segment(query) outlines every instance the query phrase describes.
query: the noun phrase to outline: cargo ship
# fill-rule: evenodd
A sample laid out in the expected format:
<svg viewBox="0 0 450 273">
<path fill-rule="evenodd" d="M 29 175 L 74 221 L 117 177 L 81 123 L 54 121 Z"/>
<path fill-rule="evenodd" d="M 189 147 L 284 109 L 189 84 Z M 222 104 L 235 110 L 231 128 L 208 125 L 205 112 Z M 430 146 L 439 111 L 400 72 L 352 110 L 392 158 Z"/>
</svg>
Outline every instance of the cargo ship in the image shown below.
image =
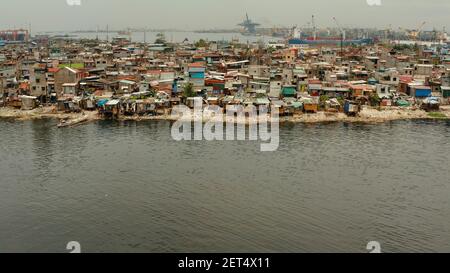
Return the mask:
<svg viewBox="0 0 450 273">
<path fill-rule="evenodd" d="M 347 39 L 343 40 L 340 38 L 333 37 L 327 38 L 320 37 L 318 38 L 311 37 L 304 39 L 296 38 L 292 38 L 288 40 L 289 45 L 333 45 L 340 46 L 341 44 L 345 46 L 354 45 L 366 45 L 373 44 L 374 40 L 370 38 L 356 39 Z"/>
</svg>

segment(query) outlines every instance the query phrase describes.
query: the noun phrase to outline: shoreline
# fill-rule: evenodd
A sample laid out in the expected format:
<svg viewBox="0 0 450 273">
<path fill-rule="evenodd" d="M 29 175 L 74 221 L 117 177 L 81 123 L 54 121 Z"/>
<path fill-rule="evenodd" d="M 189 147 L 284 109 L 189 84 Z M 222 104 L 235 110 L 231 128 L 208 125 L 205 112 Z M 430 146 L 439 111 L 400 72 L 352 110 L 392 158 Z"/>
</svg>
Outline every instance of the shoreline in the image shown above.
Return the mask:
<svg viewBox="0 0 450 273">
<path fill-rule="evenodd" d="M 343 113 L 325 112 L 319 112 L 312 114 L 302 114 L 291 116 L 283 116 L 279 117 L 279 123 L 303 123 L 307 124 L 343 122 L 350 123 L 381 123 L 399 120 L 450 120 L 450 106 L 445 106 L 440 109 L 438 116 L 422 110 L 409 108 L 393 108 L 380 110 L 372 108 L 363 109 L 356 117 L 350 117 Z M 0 108 L 0 118 L 11 119 L 22 121 L 49 118 L 53 118 L 61 120 L 73 121 L 82 118 L 87 120 L 81 124 L 99 120 L 105 120 L 105 118 L 99 116 L 97 111 L 84 111 L 80 113 L 69 113 L 59 112 L 53 107 L 43 107 L 32 110 L 20 110 L 6 107 Z M 169 115 L 162 115 L 160 116 L 121 116 L 116 120 L 123 121 L 148 121 L 152 120 L 167 121 L 177 121 Z M 249 119 L 240 119 L 236 118 L 234 121 L 235 124 L 250 124 Z M 215 120 L 203 119 L 203 122 L 213 121 Z M 223 121 L 226 122 L 227 120 L 224 114 Z"/>
</svg>

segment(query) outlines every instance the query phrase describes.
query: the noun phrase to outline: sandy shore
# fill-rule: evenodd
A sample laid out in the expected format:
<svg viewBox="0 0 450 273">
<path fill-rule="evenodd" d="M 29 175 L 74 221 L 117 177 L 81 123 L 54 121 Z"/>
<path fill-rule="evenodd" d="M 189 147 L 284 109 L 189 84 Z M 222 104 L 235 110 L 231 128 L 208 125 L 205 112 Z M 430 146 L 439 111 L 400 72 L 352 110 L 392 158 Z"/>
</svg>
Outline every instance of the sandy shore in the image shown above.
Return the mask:
<svg viewBox="0 0 450 273">
<path fill-rule="evenodd" d="M 287 117 L 280 117 L 280 122 L 309 123 L 344 122 L 377 123 L 398 120 L 427 119 L 450 119 L 450 106 L 442 106 L 438 116 L 425 112 L 426 111 L 410 108 L 397 108 L 393 107 L 380 110 L 372 108 L 365 108 L 355 117 L 350 117 L 342 113 L 319 112 L 315 114 L 303 114 Z M 69 120 L 75 120 L 83 117 L 87 117 L 88 121 L 100 120 L 101 118 L 96 111 L 85 111 L 81 113 L 65 113 L 56 111 L 56 107 L 42 107 L 32 110 L 27 111 L 10 108 L 0 108 L 0 118 L 12 118 L 18 120 L 27 120 L 47 118 L 52 118 Z M 133 116 L 129 117 L 125 116 L 121 117 L 120 120 L 145 121 L 146 120 L 175 120 L 169 115 L 163 115 L 159 116 Z M 235 123 L 249 123 L 248 120 L 236 120 Z M 202 120 L 206 122 L 210 120 Z"/>
<path fill-rule="evenodd" d="M 356 117 L 350 117 L 343 113 L 321 112 L 313 114 L 302 114 L 286 117 L 280 117 L 279 122 L 308 123 L 316 123 L 339 122 L 371 123 L 381 123 L 390 121 L 401 120 L 428 119 L 450 119 L 450 106 L 440 108 L 439 116 L 432 115 L 425 111 L 412 108 L 401 108 L 393 107 L 380 110 L 372 108 L 363 109 Z M 160 116 L 128 117 L 122 117 L 121 120 L 133 120 L 137 121 L 144 120 L 169 120 L 176 121 L 169 115 L 164 115 Z M 235 119 L 235 123 L 249 123 L 248 119 Z M 203 119 L 204 122 L 215 121 L 207 119 Z M 222 120 L 227 121 L 226 116 Z M 196 120 L 195 118 L 191 119 L 190 120 Z"/>
<path fill-rule="evenodd" d="M 96 111 L 86 111 L 79 113 L 70 113 L 58 112 L 55 107 L 52 106 L 48 107 L 40 107 L 33 110 L 22 110 L 11 108 L 0 108 L 0 118 L 12 118 L 18 120 L 28 120 L 48 118 L 54 118 L 62 120 L 74 120 L 79 118 L 85 116 L 91 121 L 100 119 Z"/>
</svg>

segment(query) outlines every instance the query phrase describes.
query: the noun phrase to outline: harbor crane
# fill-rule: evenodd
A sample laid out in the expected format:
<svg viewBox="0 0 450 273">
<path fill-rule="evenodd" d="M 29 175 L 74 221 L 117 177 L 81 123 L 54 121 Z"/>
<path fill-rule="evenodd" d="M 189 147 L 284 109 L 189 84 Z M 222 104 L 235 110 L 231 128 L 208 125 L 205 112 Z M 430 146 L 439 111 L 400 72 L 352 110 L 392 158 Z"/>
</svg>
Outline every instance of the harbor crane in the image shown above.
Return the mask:
<svg viewBox="0 0 450 273">
<path fill-rule="evenodd" d="M 388 42 L 388 39 L 391 39 L 392 35 L 392 24 L 390 24 L 384 31 L 384 38 L 385 42 Z"/>
<path fill-rule="evenodd" d="M 317 27 L 315 21 L 315 17 L 316 16 L 312 15 L 312 22 L 311 20 L 313 31 L 313 39 L 316 40 L 317 40 Z"/>
<path fill-rule="evenodd" d="M 417 30 L 414 30 L 410 32 L 410 37 L 414 40 L 416 41 L 419 37 L 421 32 L 422 32 L 423 29 L 426 24 L 426 22 L 423 22 L 419 27 Z"/>
<path fill-rule="evenodd" d="M 333 17 L 333 19 L 335 22 L 338 28 L 341 33 L 342 40 L 346 40 L 346 33 L 345 31 L 340 24 L 336 18 L 337 17 Z"/>
<path fill-rule="evenodd" d="M 346 33 L 344 29 L 342 28 L 340 24 L 336 18 L 337 17 L 333 17 L 333 19 L 335 22 L 338 28 L 341 33 L 341 56 L 343 56 L 343 50 L 344 42 L 346 39 Z"/>
<path fill-rule="evenodd" d="M 401 30 L 405 31 L 408 37 L 412 40 L 417 41 L 423 29 L 426 24 L 426 22 L 423 22 L 419 27 L 417 30 L 407 31 L 409 30 L 405 30 L 402 28 L 398 28 Z"/>
<path fill-rule="evenodd" d="M 247 13 L 245 19 L 242 23 L 238 24 L 238 26 L 242 26 L 247 33 L 254 34 L 256 33 L 256 27 L 261 25 L 258 23 L 253 22 L 249 17 Z"/>
</svg>

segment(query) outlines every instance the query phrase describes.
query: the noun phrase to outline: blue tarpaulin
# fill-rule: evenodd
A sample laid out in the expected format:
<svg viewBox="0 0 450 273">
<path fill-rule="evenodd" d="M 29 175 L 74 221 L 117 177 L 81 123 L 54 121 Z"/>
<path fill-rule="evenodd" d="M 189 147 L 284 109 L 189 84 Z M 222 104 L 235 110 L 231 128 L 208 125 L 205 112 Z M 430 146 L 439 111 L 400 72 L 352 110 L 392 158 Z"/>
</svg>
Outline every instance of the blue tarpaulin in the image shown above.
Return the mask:
<svg viewBox="0 0 450 273">
<path fill-rule="evenodd" d="M 100 107 L 102 107 L 110 100 L 106 99 L 101 99 L 103 100 L 100 100 L 97 102 L 97 106 Z"/>
</svg>

